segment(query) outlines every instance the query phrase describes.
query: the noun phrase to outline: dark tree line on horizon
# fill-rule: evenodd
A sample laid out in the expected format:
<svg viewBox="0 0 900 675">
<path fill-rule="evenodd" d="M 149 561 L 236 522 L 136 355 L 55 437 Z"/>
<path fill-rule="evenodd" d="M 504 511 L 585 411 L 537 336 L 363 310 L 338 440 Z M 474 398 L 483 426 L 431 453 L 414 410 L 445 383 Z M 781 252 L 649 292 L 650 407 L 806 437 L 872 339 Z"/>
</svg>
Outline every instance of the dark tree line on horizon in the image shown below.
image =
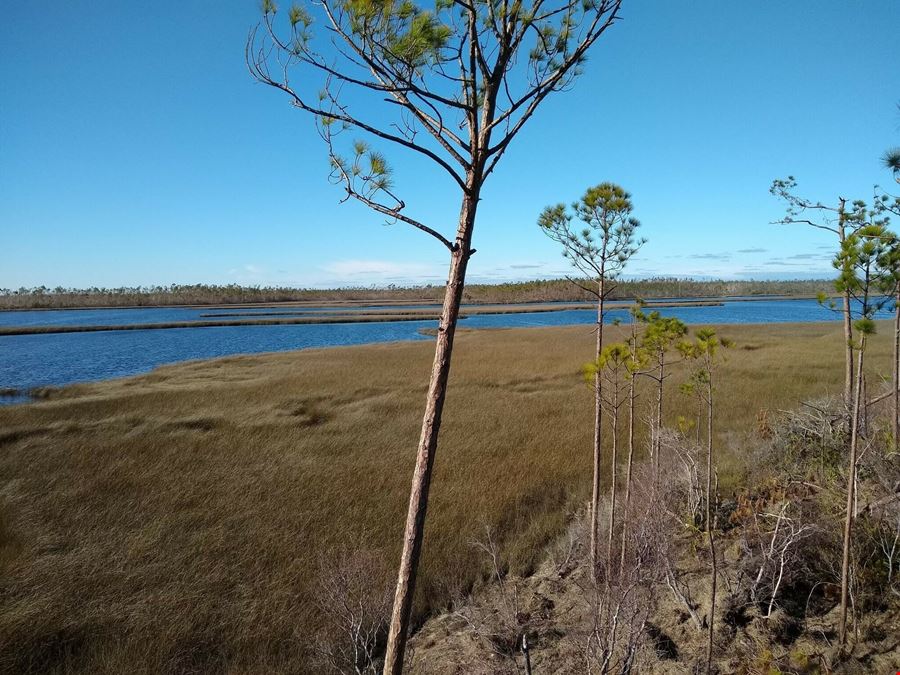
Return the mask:
<svg viewBox="0 0 900 675">
<path fill-rule="evenodd" d="M 444 290 L 442 285 L 374 285 L 323 289 L 282 286 L 245 286 L 234 284 L 171 284 L 173 285 L 75 288 L 59 286 L 52 288 L 46 286 L 12 289 L 0 288 L 0 309 L 43 309 L 83 307 L 99 308 L 104 307 L 279 303 L 284 302 L 425 301 L 439 302 Z M 831 285 L 828 280 L 704 280 L 670 277 L 655 277 L 641 280 L 621 280 L 609 296 L 610 300 L 692 297 L 757 296 L 772 295 L 813 297 Z M 592 295 L 565 279 L 470 284 L 466 286 L 463 301 L 467 303 L 502 303 L 594 300 Z"/>
</svg>

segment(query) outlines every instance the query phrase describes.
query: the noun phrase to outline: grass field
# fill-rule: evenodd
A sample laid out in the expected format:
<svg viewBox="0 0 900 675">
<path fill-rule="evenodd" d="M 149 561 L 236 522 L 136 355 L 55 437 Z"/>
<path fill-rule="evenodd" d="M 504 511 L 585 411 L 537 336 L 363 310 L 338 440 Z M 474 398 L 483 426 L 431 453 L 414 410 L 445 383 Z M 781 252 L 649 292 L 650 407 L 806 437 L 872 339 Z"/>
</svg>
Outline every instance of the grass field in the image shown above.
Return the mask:
<svg viewBox="0 0 900 675">
<path fill-rule="evenodd" d="M 0 670 L 7 672 L 261 672 L 299 670 L 316 624 L 316 568 L 334 548 L 346 545 L 377 551 L 392 572 L 397 556 L 432 349 L 430 341 L 237 357 L 165 367 L 144 376 L 65 389 L 58 399 L 0 409 Z M 580 365 L 590 358 L 593 335 L 588 327 L 461 331 L 458 340 L 436 466 L 418 594 L 418 615 L 444 602 L 450 589 L 468 586 L 479 574 L 478 554 L 468 545 L 486 522 L 497 528 L 514 569 L 527 571 L 588 493 L 591 440 L 591 393 L 581 381 Z M 723 327 L 722 333 L 736 342 L 721 370 L 717 400 L 723 480 L 736 471 L 753 437 L 759 410 L 797 407 L 799 400 L 837 391 L 842 373 L 841 326 L 833 324 Z M 670 380 L 669 415 L 692 414 L 694 404 L 679 395 L 677 374 Z M 871 346 L 872 369 L 887 373 L 889 341 L 879 334 Z"/>
</svg>

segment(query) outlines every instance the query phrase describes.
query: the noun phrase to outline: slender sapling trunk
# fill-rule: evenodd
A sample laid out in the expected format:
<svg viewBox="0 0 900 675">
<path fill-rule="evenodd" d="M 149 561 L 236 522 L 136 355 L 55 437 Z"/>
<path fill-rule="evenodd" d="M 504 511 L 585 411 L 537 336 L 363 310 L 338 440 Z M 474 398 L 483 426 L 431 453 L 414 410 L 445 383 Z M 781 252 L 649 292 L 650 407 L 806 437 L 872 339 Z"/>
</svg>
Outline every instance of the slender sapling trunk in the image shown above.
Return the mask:
<svg viewBox="0 0 900 675">
<path fill-rule="evenodd" d="M 602 449 L 602 375 L 599 363 L 603 347 L 604 281 L 602 274 L 598 283 L 598 296 L 595 361 L 598 365 L 594 379 L 595 413 L 592 491 L 590 510 L 590 557 L 592 569 L 592 574 L 596 575 L 599 545 L 598 540 L 598 514 L 600 494 L 601 461 Z"/>
<path fill-rule="evenodd" d="M 894 337 L 892 371 L 893 414 L 892 435 L 893 453 L 897 454 L 900 447 L 900 416 L 900 288 L 898 288 L 895 298 Z"/>
<path fill-rule="evenodd" d="M 658 364 L 658 375 L 656 407 L 655 429 L 653 442 L 654 464 L 655 471 L 658 476 L 660 463 L 661 441 L 662 416 L 663 408 L 663 392 L 665 373 L 664 371 L 665 359 L 664 353 L 660 352 Z"/>
<path fill-rule="evenodd" d="M 619 379 L 618 370 L 615 370 L 615 382 L 613 388 L 612 421 L 612 439 L 610 491 L 610 509 L 608 521 L 607 556 L 607 566 L 611 569 L 613 557 L 613 542 L 616 519 L 617 493 L 617 473 L 619 404 Z M 609 570 L 607 570 L 607 578 L 609 575 Z"/>
<path fill-rule="evenodd" d="M 846 406 L 850 407 L 853 397 L 854 370 L 853 357 L 853 348 L 852 343 L 853 339 L 851 293 L 849 288 L 845 288 L 842 293 L 843 311 L 843 324 L 845 343 L 845 370 L 844 401 Z M 846 202 L 845 198 L 840 198 L 838 209 L 838 225 L 837 229 L 839 241 L 842 247 L 846 241 L 845 208 Z"/>
<path fill-rule="evenodd" d="M 839 627 L 839 644 L 842 650 L 846 644 L 846 633 L 847 613 L 849 601 L 849 580 L 852 532 L 855 516 L 857 461 L 859 438 L 860 410 L 861 406 L 864 354 L 866 343 L 866 336 L 863 332 L 860 341 L 856 371 L 856 378 L 851 423 L 851 441 L 848 471 L 848 484 L 845 519 L 843 531 L 843 544 L 841 574 L 841 597 Z"/>
<path fill-rule="evenodd" d="M 627 546 L 627 535 L 628 531 L 632 476 L 634 453 L 635 401 L 636 396 L 635 387 L 636 376 L 633 371 L 630 375 L 629 387 L 628 428 L 628 452 L 625 483 L 625 502 L 623 515 L 619 574 L 620 578 L 624 571 Z"/>
<path fill-rule="evenodd" d="M 696 442 L 699 447 L 702 440 L 702 420 L 703 402 L 702 397 L 698 392 L 697 399 L 696 428 Z"/>
<path fill-rule="evenodd" d="M 705 516 L 711 566 L 711 592 L 707 654 L 707 672 L 711 674 L 714 646 L 714 630 L 716 603 L 717 579 L 717 562 L 714 533 L 713 510 L 712 506 L 714 497 L 712 487 L 713 465 L 713 402 L 712 369 L 710 362 L 707 372 L 708 376 L 707 387 L 707 474 L 706 487 L 707 495 Z"/>
</svg>

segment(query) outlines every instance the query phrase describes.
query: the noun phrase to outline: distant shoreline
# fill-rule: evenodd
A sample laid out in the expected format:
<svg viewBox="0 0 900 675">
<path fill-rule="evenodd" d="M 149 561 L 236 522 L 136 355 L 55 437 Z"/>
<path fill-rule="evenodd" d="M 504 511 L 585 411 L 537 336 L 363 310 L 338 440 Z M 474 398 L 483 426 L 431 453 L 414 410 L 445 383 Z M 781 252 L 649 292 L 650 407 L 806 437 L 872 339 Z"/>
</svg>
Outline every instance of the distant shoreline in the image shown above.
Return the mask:
<svg viewBox="0 0 900 675">
<path fill-rule="evenodd" d="M 0 313 L 19 312 L 85 311 L 104 310 L 179 309 L 194 309 L 207 311 L 253 309 L 337 309 L 337 313 L 350 313 L 356 308 L 373 308 L 373 312 L 386 312 L 390 309 L 374 309 L 381 307 L 425 306 L 440 309 L 440 303 L 432 299 L 408 300 L 351 300 L 338 299 L 331 301 L 301 301 L 291 300 L 268 302 L 173 304 L 117 305 L 38 307 L 0 307 Z M 820 296 L 811 294 L 784 295 L 772 294 L 760 294 L 751 296 L 739 295 L 703 296 L 683 296 L 649 297 L 640 299 L 649 306 L 662 307 L 720 305 L 726 302 L 779 301 L 796 300 L 814 300 Z M 554 304 L 563 307 L 578 305 L 587 308 L 596 306 L 596 301 L 531 300 L 516 302 L 472 301 L 462 303 L 463 308 L 481 308 L 490 306 L 513 307 L 524 307 Z M 608 301 L 608 305 L 631 306 L 638 298 L 616 298 Z M 531 311 L 551 311 L 522 309 L 523 313 Z M 839 296 L 830 293 L 829 298 Z"/>
<path fill-rule="evenodd" d="M 413 287 L 308 289 L 281 287 L 253 287 L 202 285 L 180 285 L 147 287 L 72 289 L 62 288 L 0 289 L 0 311 L 33 311 L 57 309 L 83 310 L 112 308 L 127 309 L 169 307 L 173 308 L 285 306 L 291 304 L 306 306 L 333 306 L 442 304 L 445 285 Z M 815 297 L 820 291 L 832 288 L 832 282 L 827 280 L 791 280 L 753 281 L 697 280 L 660 277 L 640 280 L 619 281 L 610 300 L 625 301 L 640 298 L 662 301 L 678 298 L 734 298 Z M 463 301 L 467 305 L 565 302 L 577 302 L 593 300 L 589 282 L 584 289 L 566 279 L 556 279 L 490 284 L 467 283 Z"/>
</svg>

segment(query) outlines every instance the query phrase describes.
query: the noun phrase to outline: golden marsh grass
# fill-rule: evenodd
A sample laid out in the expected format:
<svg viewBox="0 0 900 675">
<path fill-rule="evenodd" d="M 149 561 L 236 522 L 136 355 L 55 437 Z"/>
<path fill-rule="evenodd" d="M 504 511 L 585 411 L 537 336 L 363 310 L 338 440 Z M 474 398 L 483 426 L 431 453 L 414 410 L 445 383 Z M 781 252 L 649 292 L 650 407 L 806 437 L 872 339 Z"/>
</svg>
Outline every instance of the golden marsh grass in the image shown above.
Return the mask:
<svg viewBox="0 0 900 675">
<path fill-rule="evenodd" d="M 316 565 L 332 548 L 348 544 L 380 552 L 392 570 L 397 557 L 432 350 L 428 341 L 225 358 L 165 367 L 143 376 L 69 388 L 54 400 L 0 409 L 0 670 L 7 672 L 299 672 L 317 619 L 314 605 Z M 590 479 L 591 393 L 581 380 L 580 366 L 591 357 L 593 335 L 584 327 L 460 331 L 437 459 L 418 594 L 418 616 L 446 601 L 448 590 L 468 587 L 479 575 L 479 556 L 468 544 L 487 523 L 497 528 L 513 569 L 526 572 L 586 497 Z M 735 340 L 718 378 L 717 423 L 723 475 L 737 470 L 753 438 L 759 410 L 797 407 L 800 400 L 836 392 L 843 374 L 840 325 L 725 326 L 720 333 Z M 669 417 L 693 414 L 693 404 L 677 391 L 680 373 L 669 380 Z M 890 345 L 885 334 L 872 342 L 870 364 L 886 374 Z"/>
</svg>

